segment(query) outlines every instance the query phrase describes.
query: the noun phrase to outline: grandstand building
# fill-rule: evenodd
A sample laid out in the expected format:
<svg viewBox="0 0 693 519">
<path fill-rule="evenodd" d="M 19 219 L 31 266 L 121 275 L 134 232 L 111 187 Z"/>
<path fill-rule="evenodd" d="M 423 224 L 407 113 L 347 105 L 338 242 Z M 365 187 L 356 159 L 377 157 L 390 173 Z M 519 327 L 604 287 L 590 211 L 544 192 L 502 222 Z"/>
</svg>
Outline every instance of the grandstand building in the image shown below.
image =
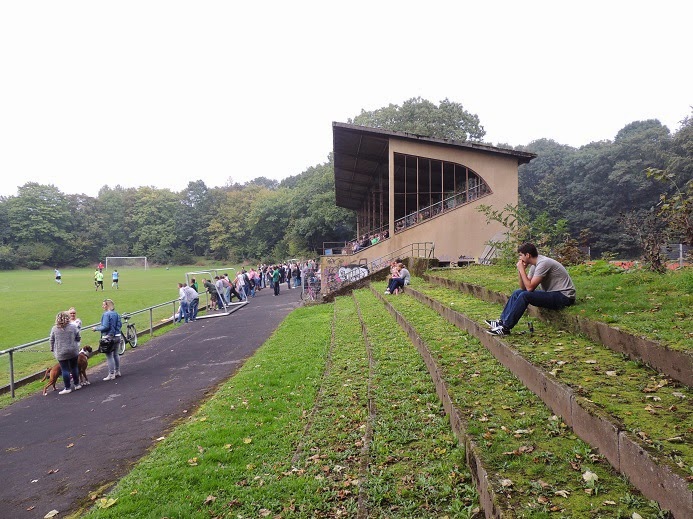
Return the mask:
<svg viewBox="0 0 693 519">
<path fill-rule="evenodd" d="M 500 211 L 509 204 L 518 204 L 518 166 L 535 158 L 535 154 L 496 147 L 485 144 L 438 139 L 335 122 L 333 126 L 334 165 L 336 205 L 356 211 L 358 236 L 381 237 L 374 245 L 355 251 L 351 243 L 325 249 L 326 256 L 340 254 L 344 264 L 366 264 L 415 243 L 434 243 L 434 257 L 443 262 L 456 262 L 460 257 L 480 260 L 490 240 L 502 236 L 505 230 L 499 222 L 486 222 L 486 216 L 477 210 L 482 203 Z"/>
</svg>

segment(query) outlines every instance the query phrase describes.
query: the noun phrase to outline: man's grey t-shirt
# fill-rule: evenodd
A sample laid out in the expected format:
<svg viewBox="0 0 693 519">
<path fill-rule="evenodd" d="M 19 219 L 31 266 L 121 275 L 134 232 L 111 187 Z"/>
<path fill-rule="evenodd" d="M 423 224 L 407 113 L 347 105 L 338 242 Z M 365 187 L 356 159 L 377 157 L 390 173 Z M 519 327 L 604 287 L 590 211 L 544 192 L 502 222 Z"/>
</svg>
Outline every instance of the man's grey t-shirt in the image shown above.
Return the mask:
<svg viewBox="0 0 693 519">
<path fill-rule="evenodd" d="M 530 279 L 535 276 L 541 276 L 542 278 L 540 285 L 543 290 L 549 292 L 561 292 L 569 298 L 575 299 L 576 291 L 571 278 L 566 269 L 558 261 L 542 255 L 538 255 L 536 265 L 531 266 L 528 276 Z"/>
</svg>

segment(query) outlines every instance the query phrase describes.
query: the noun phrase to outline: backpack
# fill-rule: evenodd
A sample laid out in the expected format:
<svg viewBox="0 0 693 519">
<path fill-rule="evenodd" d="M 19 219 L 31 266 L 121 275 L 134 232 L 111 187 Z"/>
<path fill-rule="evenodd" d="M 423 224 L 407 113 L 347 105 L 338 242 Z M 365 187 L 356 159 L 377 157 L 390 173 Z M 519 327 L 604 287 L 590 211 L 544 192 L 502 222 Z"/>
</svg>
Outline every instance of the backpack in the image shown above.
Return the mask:
<svg viewBox="0 0 693 519">
<path fill-rule="evenodd" d="M 250 280 L 250 279 L 247 274 L 244 273 L 243 276 L 245 282 L 250 288 L 254 287 L 254 282 Z"/>
</svg>

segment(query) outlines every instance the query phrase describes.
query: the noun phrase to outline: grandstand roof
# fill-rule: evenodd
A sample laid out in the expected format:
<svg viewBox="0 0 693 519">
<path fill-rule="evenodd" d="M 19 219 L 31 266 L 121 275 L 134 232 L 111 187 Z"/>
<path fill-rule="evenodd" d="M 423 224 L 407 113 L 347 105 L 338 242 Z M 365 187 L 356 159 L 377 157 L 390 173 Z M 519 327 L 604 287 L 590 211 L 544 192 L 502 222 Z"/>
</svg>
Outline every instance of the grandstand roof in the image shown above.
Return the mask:
<svg viewBox="0 0 693 519">
<path fill-rule="evenodd" d="M 432 138 L 403 132 L 391 131 L 342 123 L 333 122 L 333 144 L 336 206 L 357 210 L 361 207 L 364 199 L 373 185 L 373 178 L 382 173 L 388 171 L 389 139 L 394 138 L 442 146 L 472 150 L 515 158 L 519 164 L 524 164 L 535 158 L 536 154 L 497 147 L 480 143 Z"/>
</svg>

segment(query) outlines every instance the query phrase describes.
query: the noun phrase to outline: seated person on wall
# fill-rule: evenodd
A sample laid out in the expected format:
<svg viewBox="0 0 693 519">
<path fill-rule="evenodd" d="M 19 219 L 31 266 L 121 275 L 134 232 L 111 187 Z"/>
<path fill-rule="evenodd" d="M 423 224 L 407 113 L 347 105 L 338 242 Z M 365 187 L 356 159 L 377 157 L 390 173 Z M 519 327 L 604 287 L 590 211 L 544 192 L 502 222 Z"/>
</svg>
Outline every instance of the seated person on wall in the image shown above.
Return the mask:
<svg viewBox="0 0 693 519">
<path fill-rule="evenodd" d="M 404 286 L 410 284 L 410 273 L 406 268 L 403 263 L 398 263 L 396 267 L 397 272 L 396 276 L 393 272 L 393 276 L 389 281 L 388 288 L 385 292 L 385 294 L 398 294 L 402 290 Z"/>
<path fill-rule="evenodd" d="M 501 336 L 510 334 L 510 330 L 515 326 L 524 313 L 528 305 L 558 310 L 575 303 L 576 291 L 571 278 L 564 266 L 554 259 L 539 254 L 535 245 L 530 243 L 524 243 L 518 248 L 519 258 L 516 266 L 519 277 L 519 289 L 514 291 L 505 306 L 499 319 L 485 321 L 490 327 L 489 334 Z M 540 284 L 543 290 L 535 290 Z M 525 271 L 530 265 L 529 274 Z"/>
</svg>

